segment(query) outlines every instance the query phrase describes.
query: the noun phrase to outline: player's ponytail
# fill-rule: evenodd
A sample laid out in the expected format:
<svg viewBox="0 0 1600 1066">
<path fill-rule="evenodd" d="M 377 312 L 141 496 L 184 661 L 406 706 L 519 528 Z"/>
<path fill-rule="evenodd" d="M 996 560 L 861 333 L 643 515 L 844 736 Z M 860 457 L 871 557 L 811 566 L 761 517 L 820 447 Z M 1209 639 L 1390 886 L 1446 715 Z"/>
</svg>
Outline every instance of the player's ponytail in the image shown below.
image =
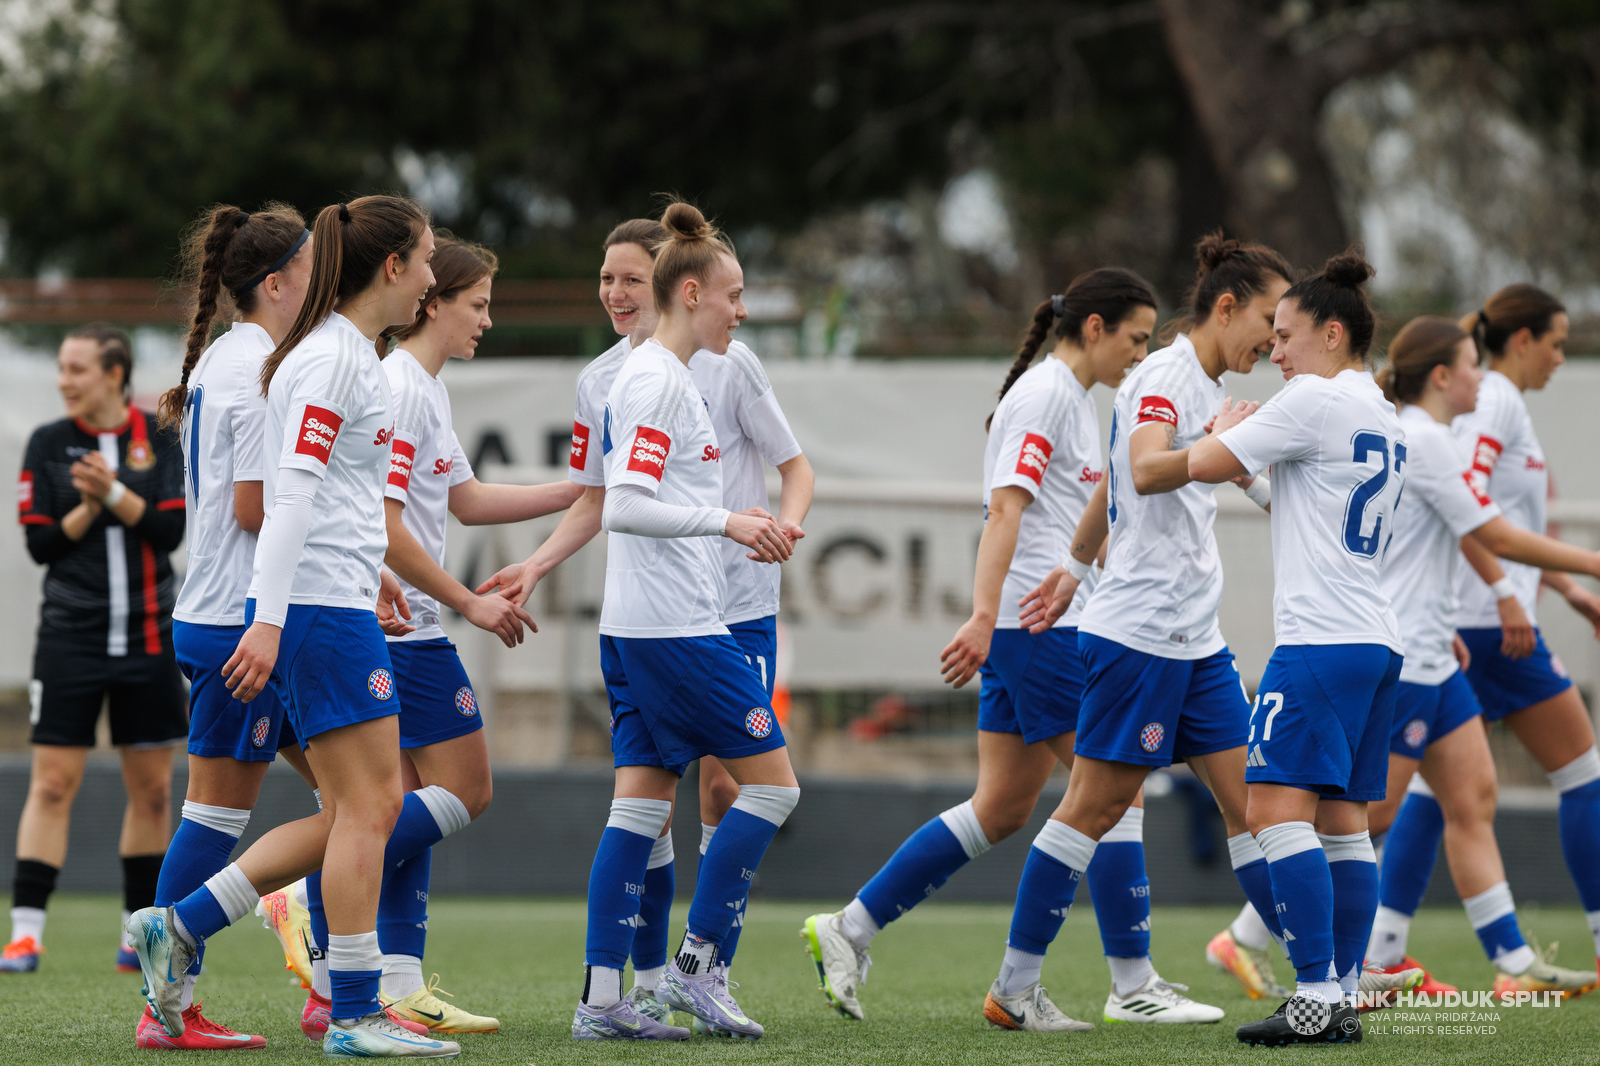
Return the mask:
<svg viewBox="0 0 1600 1066">
<path fill-rule="evenodd" d="M 1419 316 L 1406 324 L 1395 337 L 1388 350 L 1388 363 L 1376 377 L 1389 401 L 1399 403 L 1415 403 L 1421 398 L 1433 369 L 1438 366 L 1454 366 L 1458 346 L 1469 336 L 1456 323 L 1438 316 Z"/>
<path fill-rule="evenodd" d="M 248 314 L 256 307 L 260 283 L 287 264 L 309 236 L 299 212 L 287 205 L 274 203 L 253 214 L 231 205 L 217 205 L 191 226 L 183 242 L 183 276 L 195 286 L 195 306 L 188 335 L 179 384 L 163 393 L 158 408 L 158 423 L 163 426 L 172 426 L 180 419 L 191 372 L 209 342 L 223 293 L 227 293 L 238 313 Z"/>
<path fill-rule="evenodd" d="M 1464 317 L 1459 324 L 1461 329 L 1473 337 L 1482 358 L 1501 357 L 1511 336 L 1526 327 L 1536 339 L 1551 330 L 1555 315 L 1567 310 L 1555 296 L 1533 284 L 1517 283 L 1500 289 L 1489 298 L 1479 310 Z"/>
<path fill-rule="evenodd" d="M 1090 271 L 1075 277 L 1064 293 L 1050 297 L 1035 308 L 1028 331 L 997 396 L 1002 399 L 1033 362 L 1053 324 L 1056 338 L 1081 345 L 1083 325 L 1091 315 L 1100 315 L 1107 332 L 1114 332 L 1137 307 L 1158 307 L 1156 294 L 1150 284 L 1133 271 L 1114 266 Z M 986 430 L 992 422 L 992 412 L 985 424 Z"/>
<path fill-rule="evenodd" d="M 696 278 L 704 282 L 715 269 L 719 256 L 723 254 L 737 258 L 735 250 L 730 240 L 693 205 L 680 200 L 673 200 L 666 208 L 660 221 L 665 237 L 654 249 L 655 264 L 652 276 L 652 293 L 659 313 L 665 314 L 670 310 L 673 293 L 686 278 Z"/>
<path fill-rule="evenodd" d="M 1277 278 L 1287 283 L 1294 281 L 1292 268 L 1279 253 L 1263 245 L 1226 238 L 1220 228 L 1199 239 L 1195 247 L 1197 267 L 1195 278 L 1185 301 L 1185 311 L 1162 327 L 1159 339 L 1168 344 L 1178 332 L 1188 332 L 1208 319 L 1222 295 L 1226 292 L 1242 303 L 1265 290 L 1272 279 Z"/>
<path fill-rule="evenodd" d="M 261 373 L 262 395 L 266 395 L 276 370 L 286 356 L 312 333 L 343 302 L 351 299 L 370 287 L 388 256 L 396 254 L 406 263 L 429 223 L 428 211 L 418 202 L 403 197 L 376 195 L 322 208 L 312 228 L 314 242 L 311 275 L 304 304 L 288 334 L 265 361 Z"/>
<path fill-rule="evenodd" d="M 428 321 L 427 308 L 436 300 L 448 303 L 454 301 L 460 293 L 476 285 L 486 277 L 492 277 L 498 270 L 498 259 L 494 252 L 482 245 L 460 239 L 446 229 L 436 227 L 434 253 L 430 264 L 435 280 L 419 302 L 416 314 L 411 323 L 385 330 L 376 342 L 379 359 L 388 355 L 391 340 L 396 344 L 402 343 L 418 333 Z"/>
<path fill-rule="evenodd" d="M 1359 246 L 1353 246 L 1344 252 L 1328 258 L 1322 271 L 1293 284 L 1283 295 L 1283 299 L 1293 299 L 1318 327 L 1337 320 L 1344 328 L 1351 357 L 1365 359 L 1375 330 L 1376 319 L 1364 285 L 1375 271 L 1362 254 Z"/>
</svg>

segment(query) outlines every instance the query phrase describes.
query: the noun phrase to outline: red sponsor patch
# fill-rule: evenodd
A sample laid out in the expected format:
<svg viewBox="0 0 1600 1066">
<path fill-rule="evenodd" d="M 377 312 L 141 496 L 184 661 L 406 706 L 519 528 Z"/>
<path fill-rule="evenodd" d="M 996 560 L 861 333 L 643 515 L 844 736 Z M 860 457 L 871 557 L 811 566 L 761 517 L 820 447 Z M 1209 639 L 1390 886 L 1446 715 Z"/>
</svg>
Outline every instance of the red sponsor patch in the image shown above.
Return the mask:
<svg viewBox="0 0 1600 1066">
<path fill-rule="evenodd" d="M 671 447 L 670 439 L 664 432 L 640 425 L 630 448 L 627 470 L 648 473 L 659 482 L 663 475 L 665 463 Z"/>
<path fill-rule="evenodd" d="M 1494 438 L 1481 434 L 1474 445 L 1471 466 L 1463 475 L 1469 488 L 1481 506 L 1487 506 L 1492 502 L 1487 490 L 1488 483 L 1503 450 L 1502 444 Z"/>
<path fill-rule="evenodd" d="M 1025 435 L 1014 472 L 1030 477 L 1037 485 L 1042 485 L 1042 480 L 1049 463 L 1053 448 L 1047 440 L 1038 434 L 1030 433 Z"/>
<path fill-rule="evenodd" d="M 294 449 L 295 453 L 311 456 L 326 467 L 331 457 L 331 451 L 342 424 L 342 417 L 321 407 L 307 404 Z"/>
<path fill-rule="evenodd" d="M 408 492 L 415 456 L 415 446 L 411 443 L 397 438 L 392 441 L 390 465 L 387 482 Z"/>
<path fill-rule="evenodd" d="M 1171 401 L 1161 396 L 1152 395 L 1142 398 L 1136 415 L 1136 424 L 1157 421 L 1166 423 L 1176 427 L 1178 423 L 1177 410 Z"/>
<path fill-rule="evenodd" d="M 572 469 L 581 470 L 585 468 L 590 436 L 590 428 L 575 420 L 573 427 L 569 465 Z"/>
<path fill-rule="evenodd" d="M 17 500 L 19 512 L 27 512 L 31 510 L 33 499 L 33 472 L 28 470 L 23 470 L 20 475 L 17 490 Z"/>
</svg>

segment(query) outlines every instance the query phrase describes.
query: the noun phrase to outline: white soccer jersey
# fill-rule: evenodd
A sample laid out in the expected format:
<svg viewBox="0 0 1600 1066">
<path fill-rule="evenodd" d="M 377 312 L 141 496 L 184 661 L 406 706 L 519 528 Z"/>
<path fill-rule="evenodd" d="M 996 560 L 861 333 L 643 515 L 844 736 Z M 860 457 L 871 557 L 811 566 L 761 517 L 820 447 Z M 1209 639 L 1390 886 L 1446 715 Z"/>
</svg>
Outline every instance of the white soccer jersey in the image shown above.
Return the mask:
<svg viewBox="0 0 1600 1066">
<path fill-rule="evenodd" d="M 240 322 L 216 339 L 203 353 L 192 371 L 179 434 L 185 462 L 187 570 L 173 613 L 174 619 L 188 623 L 221 626 L 243 625 L 257 537 L 239 526 L 234 515 L 234 483 L 263 480 L 262 433 L 267 401 L 260 395 L 259 372 L 266 357 L 276 347 L 267 332 L 257 324 Z"/>
<path fill-rule="evenodd" d="M 1456 417 L 1451 428 L 1471 454 L 1471 483 L 1478 496 L 1494 500 L 1512 526 L 1542 535 L 1546 533 L 1549 483 L 1544 455 L 1520 391 L 1504 374 L 1490 369 L 1481 383 L 1475 412 Z M 1457 623 L 1461 628 L 1497 627 L 1501 625 L 1494 594 L 1471 567 L 1463 565 L 1458 572 L 1458 591 L 1461 603 Z M 1540 568 L 1503 560 L 1501 566 L 1515 585 L 1517 597 L 1530 622 L 1536 623 L 1535 611 L 1541 576 Z"/>
<path fill-rule="evenodd" d="M 1459 607 L 1456 589 L 1458 567 L 1466 565 L 1458 544 L 1461 538 L 1501 513 L 1495 502 L 1478 496 L 1470 486 L 1469 462 L 1451 431 L 1420 407 L 1406 404 L 1398 414 L 1406 447 L 1405 487 L 1395 508 L 1393 538 L 1386 550 L 1380 588 L 1391 601 L 1405 646 L 1401 681 L 1430 685 L 1440 684 L 1459 668 L 1451 647 Z"/>
<path fill-rule="evenodd" d="M 747 346 L 735 339 L 724 356 L 701 350 L 688 364 L 695 384 L 704 399 L 720 449 L 723 486 L 722 506 L 735 513 L 757 506 L 771 511 L 764 464 L 776 467 L 802 454 L 758 358 Z M 720 544 L 726 576 L 724 625 L 772 616 L 779 610 L 780 566 L 748 559 L 749 549 L 726 537 Z"/>
<path fill-rule="evenodd" d="M 1277 645 L 1381 644 L 1402 655 L 1405 647 L 1388 597 L 1379 587 L 1384 555 L 1395 532 L 1394 507 L 1403 485 L 1409 458 L 1402 428 L 1393 408 L 1368 372 L 1350 369 L 1330 379 L 1308 374 L 1297 375 L 1260 409 L 1219 438 L 1253 475 L 1271 466 L 1275 633 Z"/>
<path fill-rule="evenodd" d="M 599 487 L 605 484 L 604 459 L 601 438 L 605 408 L 609 393 L 619 371 L 632 349 L 630 339 L 625 335 L 612 347 L 589 363 L 580 373 L 577 381 L 573 432 L 569 462 L 569 478 L 575 483 L 588 487 Z"/>
<path fill-rule="evenodd" d="M 1033 502 L 1023 510 L 1011 563 L 1004 580 L 996 629 L 1019 629 L 1018 605 L 1054 568 L 1068 558 L 1074 532 L 1102 474 L 1103 462 L 1095 402 L 1063 361 L 1050 356 L 1025 372 L 999 402 L 990 425 L 984 460 L 984 501 L 986 521 L 991 494 L 998 487 L 1018 487 L 1029 493 Z M 1078 625 L 1086 596 L 1078 596 L 1058 625 L 1069 627 Z"/>
<path fill-rule="evenodd" d="M 473 479 L 473 472 L 453 429 L 449 397 L 444 383 L 426 371 L 411 353 L 399 348 L 381 361 L 390 389 L 394 415 L 394 436 L 384 496 L 403 502 L 402 523 L 434 561 L 443 566 L 450 488 Z M 444 638 L 438 602 L 396 575 L 411 609 L 414 631 L 403 636 L 386 638 L 392 642 Z"/>
<path fill-rule="evenodd" d="M 671 352 L 651 339 L 634 350 L 622 365 L 607 399 L 601 430 L 607 490 L 624 485 L 639 486 L 665 505 L 723 508 L 723 488 L 717 439 L 703 400 L 687 367 Z M 641 638 L 693 637 L 728 633 L 721 619 L 726 583 L 719 537 L 658 538 L 613 532 L 608 535 L 606 585 L 598 632 L 604 635 Z"/>
<path fill-rule="evenodd" d="M 393 427 L 388 383 L 373 344 L 344 316 L 333 312 L 287 355 L 277 369 L 269 389 L 263 435 L 265 520 L 263 534 L 271 523 L 279 469 L 307 470 L 323 480 L 314 500 L 314 514 L 290 591 L 289 603 L 374 610 L 387 543 L 383 495 L 390 464 Z M 256 595 L 257 567 L 250 594 Z"/>
<path fill-rule="evenodd" d="M 1130 474 L 1128 436 L 1142 425 L 1161 422 L 1174 428 L 1173 450 L 1185 449 L 1199 440 L 1224 399 L 1224 387 L 1205 373 L 1187 336 L 1180 333 L 1172 345 L 1149 356 L 1133 369 L 1117 393 L 1113 408 L 1108 491 L 1109 547 L 1105 572 L 1083 612 L 1079 629 L 1149 654 L 1176 659 L 1199 659 L 1215 654 L 1226 647 L 1217 618 L 1224 578 L 1213 531 L 1217 503 L 1211 485 L 1192 483 L 1167 493 L 1136 494 Z"/>
</svg>

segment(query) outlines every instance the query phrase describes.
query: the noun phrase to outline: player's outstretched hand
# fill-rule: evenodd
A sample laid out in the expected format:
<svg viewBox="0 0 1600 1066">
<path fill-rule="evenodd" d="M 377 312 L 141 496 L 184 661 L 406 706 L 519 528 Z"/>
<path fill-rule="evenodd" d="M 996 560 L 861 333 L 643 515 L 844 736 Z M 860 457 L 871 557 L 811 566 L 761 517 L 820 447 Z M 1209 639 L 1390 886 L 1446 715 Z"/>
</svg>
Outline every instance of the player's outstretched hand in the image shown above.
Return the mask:
<svg viewBox="0 0 1600 1066">
<path fill-rule="evenodd" d="M 530 561 L 508 565 L 480 584 L 474 591 L 481 596 L 497 590 L 499 596 L 520 607 L 525 605 L 540 579 Z"/>
<path fill-rule="evenodd" d="M 1600 596 L 1575 583 L 1568 588 L 1566 595 L 1567 602 L 1590 622 L 1594 629 L 1596 639 L 1600 641 Z"/>
<path fill-rule="evenodd" d="M 254 699 L 266 686 L 271 676 L 278 653 L 281 635 L 281 627 L 257 621 L 248 628 L 232 655 L 222 668 L 225 686 L 241 701 L 247 703 Z"/>
<path fill-rule="evenodd" d="M 411 612 L 398 580 L 385 566 L 380 571 L 380 588 L 375 611 L 381 630 L 388 636 L 398 637 L 415 631 L 415 626 L 410 624 Z"/>
<path fill-rule="evenodd" d="M 782 562 L 788 559 L 792 553 L 791 543 L 774 518 L 757 507 L 750 512 L 741 512 L 730 514 L 723 534 L 752 550 L 748 557 L 761 562 Z"/>
<path fill-rule="evenodd" d="M 462 613 L 465 618 L 477 627 L 497 635 L 508 648 L 513 648 L 525 639 L 522 627 L 525 623 L 531 631 L 537 632 L 537 626 L 524 608 L 501 596 L 477 596 L 468 601 Z"/>
<path fill-rule="evenodd" d="M 1518 659 L 1531 655 L 1535 648 L 1537 634 L 1517 598 L 1508 597 L 1497 601 L 1497 609 L 1501 620 L 1503 637 L 1501 651 L 1507 658 Z"/>
<path fill-rule="evenodd" d="M 1035 635 L 1051 628 L 1068 611 L 1080 585 L 1080 580 L 1068 573 L 1063 566 L 1058 566 L 1040 587 L 1029 593 L 1022 603 L 1022 625 Z M 1055 578 L 1052 586 L 1051 577 Z"/>
<path fill-rule="evenodd" d="M 1215 435 L 1220 435 L 1239 423 L 1259 409 L 1260 404 L 1253 401 L 1240 401 L 1236 404 L 1231 397 L 1225 399 L 1221 408 L 1208 426 L 1209 432 Z"/>
<path fill-rule="evenodd" d="M 941 673 L 944 681 L 959 689 L 965 685 L 978 671 L 987 659 L 993 635 L 993 623 L 974 617 L 963 625 L 952 640 L 941 653 Z"/>
</svg>

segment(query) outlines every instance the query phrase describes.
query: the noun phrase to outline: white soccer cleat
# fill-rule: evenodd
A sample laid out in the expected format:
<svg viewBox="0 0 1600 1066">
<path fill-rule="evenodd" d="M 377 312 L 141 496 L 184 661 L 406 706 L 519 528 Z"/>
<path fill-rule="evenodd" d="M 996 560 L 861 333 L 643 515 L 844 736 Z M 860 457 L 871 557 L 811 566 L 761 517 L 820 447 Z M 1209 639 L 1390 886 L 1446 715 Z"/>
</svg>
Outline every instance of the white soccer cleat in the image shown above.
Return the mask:
<svg viewBox="0 0 1600 1066">
<path fill-rule="evenodd" d="M 799 933 L 817 969 L 821 989 L 831 1005 L 847 1018 L 863 1021 L 864 1013 L 858 999 L 859 991 L 871 966 L 871 957 L 867 951 L 856 948 L 842 928 L 842 912 L 809 916 Z"/>
<path fill-rule="evenodd" d="M 174 909 L 149 907 L 132 912 L 123 925 L 133 945 L 144 977 L 144 993 L 155 1018 L 172 1037 L 182 1037 L 185 1031 L 181 999 L 184 976 L 198 952 L 173 928 Z"/>
<path fill-rule="evenodd" d="M 411 1057 L 456 1058 L 460 1052 L 459 1044 L 416 1034 L 396 1024 L 383 1012 L 375 1012 L 356 1019 L 330 1021 L 322 1046 L 325 1057 Z"/>
<path fill-rule="evenodd" d="M 1165 981 L 1157 975 L 1152 977 L 1139 989 L 1126 996 L 1118 996 L 1114 988 L 1108 997 L 1104 1011 L 1104 1021 L 1115 1023 L 1213 1024 L 1221 1020 L 1225 1013 L 1223 1009 L 1195 1001 L 1181 994 L 1188 986 Z"/>
<path fill-rule="evenodd" d="M 1045 989 L 1037 982 L 1018 994 L 1011 996 L 1001 995 L 997 980 L 987 994 L 982 1016 L 994 1027 L 1019 1031 L 1040 1032 L 1076 1032 L 1091 1031 L 1096 1027 L 1091 1023 L 1072 1019 L 1059 1009 L 1049 998 Z"/>
</svg>

